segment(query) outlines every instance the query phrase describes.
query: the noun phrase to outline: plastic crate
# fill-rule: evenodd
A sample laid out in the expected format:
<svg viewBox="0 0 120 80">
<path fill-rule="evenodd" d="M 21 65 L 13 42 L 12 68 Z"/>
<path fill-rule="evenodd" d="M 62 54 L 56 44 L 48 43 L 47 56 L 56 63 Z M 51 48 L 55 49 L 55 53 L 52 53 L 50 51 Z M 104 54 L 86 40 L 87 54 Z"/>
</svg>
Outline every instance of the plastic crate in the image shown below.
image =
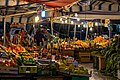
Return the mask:
<svg viewBox="0 0 120 80">
<path fill-rule="evenodd" d="M 89 80 L 89 77 L 83 76 L 79 77 L 72 77 L 72 80 Z"/>
<path fill-rule="evenodd" d="M 19 66 L 19 73 L 37 73 L 37 66 Z"/>
</svg>

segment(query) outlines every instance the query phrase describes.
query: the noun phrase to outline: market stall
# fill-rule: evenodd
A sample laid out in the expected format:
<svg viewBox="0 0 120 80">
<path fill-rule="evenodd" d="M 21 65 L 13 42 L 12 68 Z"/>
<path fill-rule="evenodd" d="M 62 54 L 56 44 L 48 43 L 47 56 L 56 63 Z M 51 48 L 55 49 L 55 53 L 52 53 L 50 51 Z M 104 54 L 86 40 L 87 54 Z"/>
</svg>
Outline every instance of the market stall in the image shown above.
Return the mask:
<svg viewBox="0 0 120 80">
<path fill-rule="evenodd" d="M 111 11 L 113 11 L 113 5 L 116 8 L 120 7 L 116 3 L 112 4 L 109 2 L 95 1 L 89 2 L 85 2 L 82 0 L 71 0 L 70 2 L 66 0 L 61 1 L 59 0 L 41 0 L 37 1 L 31 0 L 21 0 L 16 2 L 11 0 L 10 3 L 6 0 L 6 3 L 4 7 L 0 7 L 2 12 L 6 9 L 5 13 L 0 15 L 0 20 L 3 20 L 4 27 L 1 34 L 0 43 L 1 41 L 0 48 L 0 78 L 3 79 L 19 79 L 38 79 L 42 80 L 47 79 L 56 80 L 90 80 L 93 71 L 88 69 L 81 64 L 93 63 L 93 68 L 97 70 L 106 74 L 107 75 L 115 77 L 119 75 L 119 62 L 120 64 L 119 57 L 120 59 L 119 52 L 119 34 L 115 38 L 111 35 L 113 27 L 112 26 L 112 19 L 116 19 L 119 20 L 119 12 L 113 14 L 107 10 L 108 13 L 102 12 L 103 13 L 96 12 L 92 12 L 97 10 L 96 6 L 94 10 L 95 3 L 98 3 L 97 7 L 101 8 L 105 11 L 101 6 L 108 7 L 103 5 L 107 4 L 112 8 Z M 55 30 L 55 23 L 62 25 L 62 26 L 67 25 L 67 28 L 62 28 L 63 33 L 59 32 Z M 103 35 L 101 27 L 107 27 L 107 37 Z M 11 24 L 10 27 L 10 35 L 6 28 L 6 24 L 8 20 Z M 78 39 L 77 33 L 80 26 L 81 28 L 79 34 L 84 37 L 84 41 L 80 38 Z M 66 32 L 67 38 L 61 38 L 58 34 L 63 34 Z M 42 26 L 38 23 L 44 23 L 49 22 L 48 26 Z M 91 13 L 93 15 L 94 13 L 98 15 L 101 14 L 103 16 L 101 18 L 95 15 L 90 17 Z M 37 36 L 39 40 L 37 43 L 36 35 L 39 34 L 40 38 Z M 15 11 L 10 12 L 9 10 L 14 8 L 15 6 Z M 71 39 L 70 32 L 74 33 Z M 90 7 L 91 12 L 87 11 Z M 13 1 L 14 5 L 10 5 Z M 48 12 L 47 17 L 45 11 Z M 106 14 L 110 14 L 105 18 Z M 80 9 L 80 11 L 84 11 L 79 13 L 78 13 Z M 27 30 L 30 26 L 31 29 Z M 79 15 L 85 15 L 82 17 Z M 10 17 L 12 21 L 9 21 Z M 74 13 L 75 7 L 76 11 Z M 114 15 L 112 17 L 109 15 Z M 2 4 L 5 2 L 1 2 Z M 18 13 L 17 11 L 18 8 Z M 60 27 L 59 30 L 60 32 Z M 65 30 L 64 29 L 69 29 Z"/>
</svg>

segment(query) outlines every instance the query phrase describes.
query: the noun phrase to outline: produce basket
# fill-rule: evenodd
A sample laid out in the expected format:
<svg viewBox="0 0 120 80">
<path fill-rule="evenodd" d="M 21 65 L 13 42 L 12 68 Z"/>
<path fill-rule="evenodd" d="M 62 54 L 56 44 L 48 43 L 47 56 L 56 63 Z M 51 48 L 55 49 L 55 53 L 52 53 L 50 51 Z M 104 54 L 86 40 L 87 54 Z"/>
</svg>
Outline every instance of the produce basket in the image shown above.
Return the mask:
<svg viewBox="0 0 120 80">
<path fill-rule="evenodd" d="M 57 67 L 55 63 L 53 62 L 50 61 L 52 60 L 43 60 L 45 59 L 41 60 L 43 59 L 39 59 L 37 60 L 38 66 L 38 74 L 37 75 L 47 76 L 48 75 L 56 75 L 57 74 L 56 69 L 57 71 Z"/>
<path fill-rule="evenodd" d="M 37 66 L 19 66 L 19 74 L 33 74 L 37 73 Z"/>
</svg>

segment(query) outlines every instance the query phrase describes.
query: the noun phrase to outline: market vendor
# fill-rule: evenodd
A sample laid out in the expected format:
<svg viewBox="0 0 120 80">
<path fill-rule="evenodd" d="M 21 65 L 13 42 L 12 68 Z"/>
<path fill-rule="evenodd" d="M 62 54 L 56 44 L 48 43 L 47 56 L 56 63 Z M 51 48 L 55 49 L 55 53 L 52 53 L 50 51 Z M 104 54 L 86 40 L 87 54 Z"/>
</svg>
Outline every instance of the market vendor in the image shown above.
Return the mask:
<svg viewBox="0 0 120 80">
<path fill-rule="evenodd" d="M 46 27 L 43 28 L 44 41 L 44 47 L 48 48 L 47 47 L 48 42 L 51 42 L 53 38 L 51 34 L 49 33 L 48 32 Z"/>
</svg>

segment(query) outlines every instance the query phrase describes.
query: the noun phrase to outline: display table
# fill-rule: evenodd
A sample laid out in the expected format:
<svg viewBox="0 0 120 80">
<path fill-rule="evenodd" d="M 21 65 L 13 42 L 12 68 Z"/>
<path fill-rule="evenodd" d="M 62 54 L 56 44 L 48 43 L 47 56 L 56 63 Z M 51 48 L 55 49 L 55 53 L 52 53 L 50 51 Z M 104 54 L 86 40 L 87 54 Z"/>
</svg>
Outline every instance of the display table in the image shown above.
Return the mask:
<svg viewBox="0 0 120 80">
<path fill-rule="evenodd" d="M 104 70 L 106 68 L 105 61 L 105 57 L 98 55 L 92 55 L 93 57 L 93 67 L 98 70 Z"/>
</svg>

